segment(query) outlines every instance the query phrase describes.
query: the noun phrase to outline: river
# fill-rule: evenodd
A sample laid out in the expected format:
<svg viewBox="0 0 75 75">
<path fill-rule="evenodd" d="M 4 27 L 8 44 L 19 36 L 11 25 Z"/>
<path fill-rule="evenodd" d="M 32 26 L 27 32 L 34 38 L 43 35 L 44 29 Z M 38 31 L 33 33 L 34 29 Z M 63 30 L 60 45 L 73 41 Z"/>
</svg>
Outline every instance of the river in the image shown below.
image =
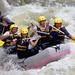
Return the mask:
<svg viewBox="0 0 75 75">
<path fill-rule="evenodd" d="M 37 20 L 38 16 L 43 15 L 47 17 L 47 21 L 49 21 L 52 26 L 53 24 L 53 20 L 55 17 L 59 17 L 63 19 L 63 25 L 65 25 L 67 30 L 74 36 L 75 36 L 75 7 L 74 3 L 75 5 L 75 0 L 45 0 L 47 1 L 43 0 L 0 0 L 0 10 L 2 10 L 2 11 L 6 16 L 7 17 L 16 23 L 19 27 L 20 30 L 20 27 L 25 27 L 27 24 L 32 23 L 35 25 L 37 24 Z M 71 54 L 68 55 L 63 59 L 50 63 L 40 69 L 29 70 L 25 71 L 20 70 L 20 68 L 18 64 L 17 64 L 13 62 L 17 60 L 16 55 L 8 55 L 3 52 L 2 48 L 0 48 L 0 75 L 34 75 L 32 74 L 39 75 L 75 75 L 75 43 L 74 43 L 70 40 L 68 41 L 66 41 L 70 44 L 71 50 Z M 24 2 L 26 3 L 23 3 Z"/>
</svg>

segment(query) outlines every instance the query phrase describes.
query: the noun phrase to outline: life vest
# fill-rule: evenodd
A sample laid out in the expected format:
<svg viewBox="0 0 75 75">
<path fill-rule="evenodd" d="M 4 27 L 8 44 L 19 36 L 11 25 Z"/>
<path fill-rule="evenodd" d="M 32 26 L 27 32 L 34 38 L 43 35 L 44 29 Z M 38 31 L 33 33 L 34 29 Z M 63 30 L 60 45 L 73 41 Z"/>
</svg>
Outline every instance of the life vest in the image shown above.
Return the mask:
<svg viewBox="0 0 75 75">
<path fill-rule="evenodd" d="M 3 40 L 5 42 L 4 47 L 7 47 L 12 46 L 10 44 L 13 40 L 14 39 L 18 37 L 17 33 L 16 35 L 15 33 L 13 37 L 7 37 L 7 38 Z M 10 33 L 11 35 L 11 32 Z"/>
<path fill-rule="evenodd" d="M 46 25 L 44 29 L 43 27 L 42 29 L 39 24 L 37 24 L 37 31 L 44 32 L 46 32 L 46 29 L 45 31 Z M 42 33 L 38 33 L 38 35 L 41 35 L 41 38 L 46 38 L 48 36 Z"/>
<path fill-rule="evenodd" d="M 28 50 L 29 42 L 29 40 L 22 40 L 22 38 L 21 38 L 19 39 L 18 40 L 16 46 L 17 49 L 16 50 L 24 51 Z"/>
<path fill-rule="evenodd" d="M 62 33 L 60 31 L 62 30 L 63 26 L 58 28 L 59 30 L 58 30 L 52 27 L 52 29 L 49 31 L 50 32 L 50 38 L 54 38 L 55 37 L 55 38 L 60 38 L 61 37 L 61 38 L 64 38 L 65 35 Z M 61 30 L 59 31 L 59 30 Z"/>
</svg>

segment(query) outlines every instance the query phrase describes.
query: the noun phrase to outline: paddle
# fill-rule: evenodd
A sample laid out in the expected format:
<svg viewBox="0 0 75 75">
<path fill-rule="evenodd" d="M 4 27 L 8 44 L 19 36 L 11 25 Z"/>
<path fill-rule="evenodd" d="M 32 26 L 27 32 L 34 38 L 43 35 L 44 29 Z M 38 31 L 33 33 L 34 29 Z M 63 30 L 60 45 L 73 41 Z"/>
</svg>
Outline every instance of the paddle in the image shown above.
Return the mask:
<svg viewBox="0 0 75 75">
<path fill-rule="evenodd" d="M 35 32 L 40 33 L 47 35 L 50 35 L 50 33 L 38 31 Z"/>
<path fill-rule="evenodd" d="M 0 47 L 3 46 L 5 42 L 1 40 L 0 41 Z"/>
<path fill-rule="evenodd" d="M 53 28 L 64 34 L 66 34 L 64 32 L 53 26 L 52 25 Z"/>
<path fill-rule="evenodd" d="M 35 32 L 40 33 L 47 35 L 50 35 L 50 33 L 38 31 Z M 31 22 L 31 26 L 34 26 L 33 22 L 32 24 Z"/>
<path fill-rule="evenodd" d="M 4 45 L 5 42 L 1 40 L 0 41 L 0 47 Z M 32 39 L 37 37 L 31 37 L 29 38 L 25 38 L 21 40 L 27 40 Z"/>
<path fill-rule="evenodd" d="M 37 31 L 37 33 L 42 33 L 46 35 L 51 35 L 49 33 Z M 4 45 L 5 42 L 1 40 L 0 41 L 0 47 Z M 21 40 L 33 39 L 33 37 L 28 38 L 23 39 Z"/>
<path fill-rule="evenodd" d="M 0 41 L 0 47 L 3 46 L 5 42 L 1 40 Z M 33 39 L 31 38 L 24 38 L 26 39 L 21 39 L 24 40 Z"/>
<path fill-rule="evenodd" d="M 72 40 L 73 43 L 75 43 L 75 40 Z"/>
</svg>

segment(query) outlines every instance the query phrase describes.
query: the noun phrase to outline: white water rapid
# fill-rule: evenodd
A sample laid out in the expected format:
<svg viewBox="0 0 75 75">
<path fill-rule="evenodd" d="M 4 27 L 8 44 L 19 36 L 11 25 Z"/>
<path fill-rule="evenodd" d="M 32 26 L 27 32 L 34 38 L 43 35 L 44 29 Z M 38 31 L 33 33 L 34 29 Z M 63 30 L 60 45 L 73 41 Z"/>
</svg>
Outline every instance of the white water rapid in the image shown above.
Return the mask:
<svg viewBox="0 0 75 75">
<path fill-rule="evenodd" d="M 75 1 L 73 0 L 67 0 L 69 1 L 64 0 L 64 1 L 62 0 L 58 1 L 60 0 L 47 0 L 51 2 L 48 5 L 47 1 L 46 3 L 47 3 L 46 6 L 41 6 L 41 4 L 39 3 L 36 3 L 39 2 L 39 0 L 35 1 L 36 2 L 35 5 L 33 1 L 33 3 L 27 4 L 26 4 L 23 6 L 16 6 L 10 5 L 9 0 L 1 0 L 0 2 L 4 3 L 2 5 L 2 6 L 4 5 L 4 7 L 3 7 L 2 8 L 0 4 L 0 9 L 4 12 L 5 11 L 7 11 L 8 12 L 7 17 L 9 18 L 17 24 L 20 27 L 18 28 L 23 27 L 30 23 L 37 24 L 37 20 L 38 16 L 43 15 L 47 17 L 47 20 L 51 23 L 49 24 L 53 24 L 53 20 L 55 17 L 59 17 L 63 19 L 64 23 L 63 23 L 66 27 L 69 32 L 74 36 L 75 36 L 75 7 L 73 3 L 74 3 Z M 14 62 L 18 60 L 16 56 L 17 55 L 8 55 L 3 52 L 2 48 L 0 48 L 0 75 L 75 75 L 75 43 L 71 43 L 73 42 L 70 40 L 68 41 L 71 47 L 71 54 L 67 55 L 65 58 L 58 61 L 53 62 L 48 64 L 40 69 L 29 70 L 25 71 L 20 70 L 20 69 L 19 65 Z M 56 3 L 56 5 L 54 5 L 52 3 L 52 7 L 50 4 L 53 1 L 54 4 Z M 40 0 L 41 2 L 43 0 Z M 68 4 L 69 2 L 70 4 L 70 5 Z M 17 0 L 13 0 L 15 1 Z M 11 9 L 12 7 L 12 11 Z M 73 4 L 73 7 L 72 5 Z M 9 9 L 11 10 L 8 10 Z"/>
</svg>

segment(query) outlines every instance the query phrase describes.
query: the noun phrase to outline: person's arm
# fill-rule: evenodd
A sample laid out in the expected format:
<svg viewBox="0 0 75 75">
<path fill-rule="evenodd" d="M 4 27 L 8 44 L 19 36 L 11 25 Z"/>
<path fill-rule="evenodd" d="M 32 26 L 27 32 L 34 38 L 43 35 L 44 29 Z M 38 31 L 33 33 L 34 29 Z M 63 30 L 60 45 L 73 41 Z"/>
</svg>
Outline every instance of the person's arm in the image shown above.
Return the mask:
<svg viewBox="0 0 75 75">
<path fill-rule="evenodd" d="M 5 26 L 3 27 L 9 26 L 4 22 L 0 22 L 0 25 Z"/>
<path fill-rule="evenodd" d="M 19 35 L 17 38 L 13 39 L 11 43 L 10 44 L 11 46 L 14 45 L 19 41 L 20 37 Z"/>
<path fill-rule="evenodd" d="M 27 26 L 28 30 L 29 31 L 30 31 L 31 25 L 32 24 L 28 24 L 28 28 Z"/>
<path fill-rule="evenodd" d="M 11 23 L 11 21 L 7 18 L 4 17 L 4 21 L 7 23 Z"/>
<path fill-rule="evenodd" d="M 33 37 L 35 34 L 36 30 L 34 29 L 30 36 L 31 37 Z"/>
<path fill-rule="evenodd" d="M 11 46 L 16 44 L 17 43 L 17 39 L 13 39 L 13 40 L 10 44 Z"/>
<path fill-rule="evenodd" d="M 4 23 L 0 22 L 0 26 L 1 25 Z"/>
<path fill-rule="evenodd" d="M 36 31 L 37 31 L 37 27 L 35 26 L 33 29 L 32 33 L 31 33 L 30 37 L 33 37 Z"/>
<path fill-rule="evenodd" d="M 34 42 L 30 40 L 30 44 L 33 46 L 37 46 L 36 45 L 41 37 L 42 36 L 38 36 L 38 37 L 35 42 Z"/>
<path fill-rule="evenodd" d="M 12 24 L 16 24 L 15 23 L 11 21 L 7 18 L 4 18 L 4 21 L 3 26 L 8 26 L 8 30 Z"/>
<path fill-rule="evenodd" d="M 65 27 L 63 27 L 62 31 L 64 32 L 66 36 L 67 36 L 73 40 L 75 40 L 75 37 L 74 37 L 67 31 Z"/>
<path fill-rule="evenodd" d="M 0 35 L 0 39 L 4 39 L 10 36 L 8 35 L 2 35 L 1 37 Z"/>
<path fill-rule="evenodd" d="M 4 39 L 8 37 L 12 37 L 13 35 L 14 34 L 9 34 L 9 32 L 6 32 L 4 35 L 0 36 L 0 39 Z"/>
<path fill-rule="evenodd" d="M 75 40 L 75 36 L 74 38 L 71 34 L 67 35 L 73 40 Z"/>
<path fill-rule="evenodd" d="M 47 22 L 46 25 L 46 30 L 45 28 L 46 32 L 49 32 L 49 22 Z"/>
</svg>

